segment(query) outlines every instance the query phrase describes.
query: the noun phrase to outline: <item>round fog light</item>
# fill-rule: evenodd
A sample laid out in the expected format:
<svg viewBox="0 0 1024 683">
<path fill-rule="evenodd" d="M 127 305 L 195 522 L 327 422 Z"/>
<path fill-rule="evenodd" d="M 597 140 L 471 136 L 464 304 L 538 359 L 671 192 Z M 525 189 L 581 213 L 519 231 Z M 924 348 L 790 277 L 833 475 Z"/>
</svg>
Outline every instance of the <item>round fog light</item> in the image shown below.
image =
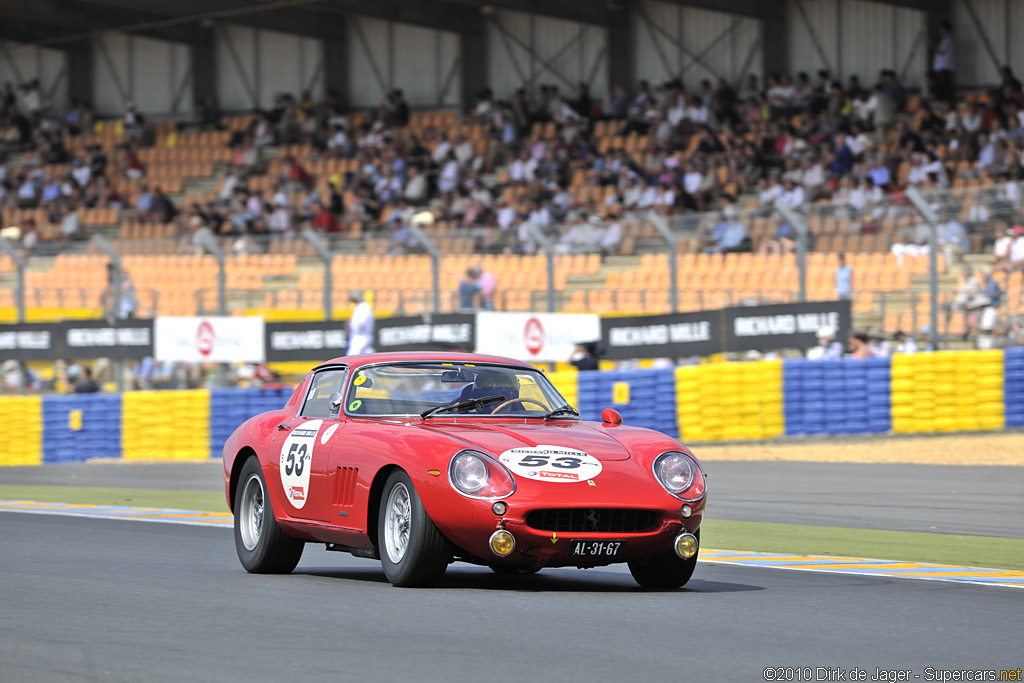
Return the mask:
<svg viewBox="0 0 1024 683">
<path fill-rule="evenodd" d="M 674 548 L 677 555 L 684 560 L 692 558 L 698 552 L 698 542 L 695 536 L 689 533 L 683 533 L 676 537 Z"/>
<path fill-rule="evenodd" d="M 494 514 L 500 516 L 505 514 L 507 510 L 507 504 L 503 502 L 499 501 L 492 504 L 492 510 Z"/>
<path fill-rule="evenodd" d="M 499 529 L 492 534 L 489 540 L 489 545 L 493 553 L 500 557 L 506 557 L 514 551 L 515 547 L 515 540 L 511 533 L 503 529 Z"/>
<path fill-rule="evenodd" d="M 692 510 L 690 506 L 686 504 L 684 504 L 681 509 L 681 514 L 684 519 L 688 518 L 692 515 Z"/>
</svg>

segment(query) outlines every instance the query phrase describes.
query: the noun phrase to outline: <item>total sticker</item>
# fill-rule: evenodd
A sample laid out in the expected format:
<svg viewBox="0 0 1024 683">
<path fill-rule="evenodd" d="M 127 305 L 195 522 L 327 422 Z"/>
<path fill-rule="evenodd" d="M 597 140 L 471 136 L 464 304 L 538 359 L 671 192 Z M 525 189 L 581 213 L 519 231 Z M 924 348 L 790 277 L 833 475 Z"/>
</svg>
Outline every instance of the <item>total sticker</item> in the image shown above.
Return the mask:
<svg viewBox="0 0 1024 683">
<path fill-rule="evenodd" d="M 321 436 L 320 441 L 321 445 L 325 445 L 337 430 L 340 426 L 338 424 L 334 424 L 327 429 Z"/>
<path fill-rule="evenodd" d="M 316 438 L 323 420 L 314 420 L 302 424 L 292 430 L 283 443 L 280 455 L 280 475 L 283 488 L 292 507 L 299 509 L 304 507 L 308 494 L 312 453 Z"/>
<path fill-rule="evenodd" d="M 557 483 L 572 483 L 590 481 L 602 472 L 602 464 L 597 458 L 585 452 L 565 447 L 546 445 L 539 445 L 534 447 L 518 447 L 503 452 L 499 457 L 500 462 L 515 474 L 526 478 Z"/>
</svg>

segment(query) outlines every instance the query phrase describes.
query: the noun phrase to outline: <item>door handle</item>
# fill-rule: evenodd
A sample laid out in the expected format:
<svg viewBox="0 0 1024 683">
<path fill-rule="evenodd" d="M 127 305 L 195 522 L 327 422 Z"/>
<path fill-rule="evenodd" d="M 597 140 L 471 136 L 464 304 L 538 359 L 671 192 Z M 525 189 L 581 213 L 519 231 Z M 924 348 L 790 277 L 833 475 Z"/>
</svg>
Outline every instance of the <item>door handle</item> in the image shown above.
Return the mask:
<svg viewBox="0 0 1024 683">
<path fill-rule="evenodd" d="M 281 431 L 282 430 L 288 430 L 292 428 L 291 426 L 283 422 L 277 425 L 277 430 Z"/>
</svg>

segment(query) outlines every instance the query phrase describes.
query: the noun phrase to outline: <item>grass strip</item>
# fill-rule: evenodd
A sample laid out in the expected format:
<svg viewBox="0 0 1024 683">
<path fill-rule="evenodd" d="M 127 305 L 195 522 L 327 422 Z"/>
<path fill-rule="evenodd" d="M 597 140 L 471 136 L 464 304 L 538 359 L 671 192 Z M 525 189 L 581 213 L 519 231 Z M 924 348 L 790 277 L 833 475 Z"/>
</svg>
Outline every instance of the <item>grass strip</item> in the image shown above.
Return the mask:
<svg viewBox="0 0 1024 683">
<path fill-rule="evenodd" d="M 1020 570 L 1024 570 L 1024 539 L 931 533 L 780 524 L 712 519 L 702 523 L 701 544 L 710 548 L 830 556 L 843 556 Z"/>
<path fill-rule="evenodd" d="M 227 512 L 227 506 L 223 492 L 187 491 L 148 489 L 54 486 L 0 485 L 0 500 L 30 500 L 39 502 L 164 508 L 210 512 Z"/>
</svg>

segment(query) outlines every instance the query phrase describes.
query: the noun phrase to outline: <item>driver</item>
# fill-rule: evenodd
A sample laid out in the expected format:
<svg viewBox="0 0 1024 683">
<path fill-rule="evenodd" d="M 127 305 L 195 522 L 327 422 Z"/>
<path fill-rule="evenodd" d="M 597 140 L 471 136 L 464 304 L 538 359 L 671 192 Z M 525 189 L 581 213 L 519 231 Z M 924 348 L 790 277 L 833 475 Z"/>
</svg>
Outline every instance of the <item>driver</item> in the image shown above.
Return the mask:
<svg viewBox="0 0 1024 683">
<path fill-rule="evenodd" d="M 502 402 L 514 399 L 519 397 L 519 388 L 517 379 L 508 373 L 492 370 L 480 370 L 477 374 L 473 384 L 465 387 L 458 400 L 464 400 L 482 398 L 493 396 L 503 396 Z M 490 412 L 499 402 L 495 401 L 494 404 L 485 405 L 478 409 L 479 412 Z"/>
</svg>

